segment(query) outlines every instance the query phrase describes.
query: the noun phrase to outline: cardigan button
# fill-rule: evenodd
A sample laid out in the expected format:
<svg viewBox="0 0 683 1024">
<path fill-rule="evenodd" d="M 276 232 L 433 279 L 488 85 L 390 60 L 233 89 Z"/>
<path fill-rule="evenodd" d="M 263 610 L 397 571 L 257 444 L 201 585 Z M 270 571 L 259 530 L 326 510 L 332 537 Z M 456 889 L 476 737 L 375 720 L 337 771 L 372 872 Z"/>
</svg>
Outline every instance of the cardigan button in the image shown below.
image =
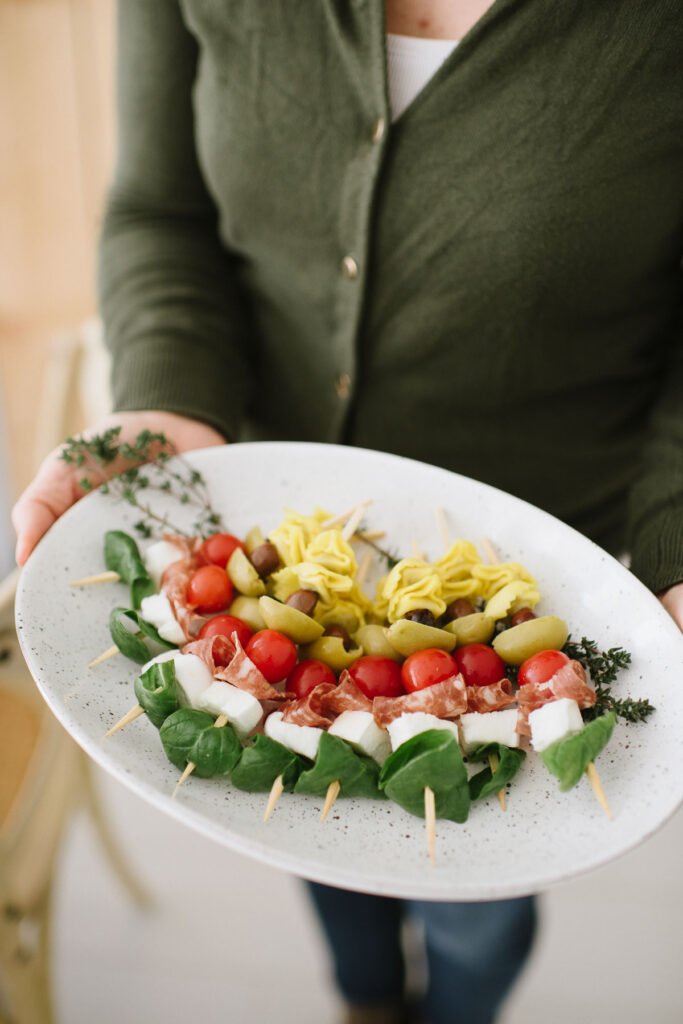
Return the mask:
<svg viewBox="0 0 683 1024">
<path fill-rule="evenodd" d="M 380 142 L 385 133 L 386 123 L 384 117 L 379 117 L 374 124 L 372 135 L 372 141 L 376 144 Z"/>
<path fill-rule="evenodd" d="M 347 255 L 342 259 L 341 267 L 343 275 L 349 280 L 354 280 L 358 277 L 359 269 L 356 261 L 351 255 Z"/>
<path fill-rule="evenodd" d="M 336 380 L 336 390 L 337 394 L 340 399 L 346 399 L 349 397 L 351 389 L 351 376 L 347 373 L 340 373 Z"/>
</svg>

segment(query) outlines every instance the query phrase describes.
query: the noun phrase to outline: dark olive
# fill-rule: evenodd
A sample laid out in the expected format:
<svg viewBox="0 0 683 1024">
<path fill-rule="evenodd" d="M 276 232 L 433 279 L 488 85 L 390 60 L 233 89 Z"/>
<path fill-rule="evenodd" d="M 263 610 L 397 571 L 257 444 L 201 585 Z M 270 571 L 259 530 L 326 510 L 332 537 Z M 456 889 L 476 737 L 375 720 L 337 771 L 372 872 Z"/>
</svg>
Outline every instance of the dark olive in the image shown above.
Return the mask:
<svg viewBox="0 0 683 1024">
<path fill-rule="evenodd" d="M 423 625 L 430 626 L 435 626 L 435 618 L 433 614 L 429 609 L 422 608 L 412 610 L 407 613 L 404 618 L 411 621 L 417 622 Z"/>
<path fill-rule="evenodd" d="M 354 647 L 354 643 L 349 633 L 343 626 L 337 625 L 329 625 L 324 631 L 324 636 L 331 636 L 341 639 L 345 650 L 352 650 Z"/>
<path fill-rule="evenodd" d="M 280 561 L 277 550 L 273 544 L 266 541 L 254 549 L 249 556 L 252 564 L 261 577 L 265 577 L 269 575 L 279 567 Z"/>
<path fill-rule="evenodd" d="M 310 616 L 312 615 L 318 600 L 318 595 L 313 591 L 301 589 L 292 593 L 285 603 L 306 615 Z"/>
<path fill-rule="evenodd" d="M 530 620 L 536 619 L 537 617 L 533 610 L 528 607 L 522 607 L 510 617 L 510 626 L 513 627 Z"/>
<path fill-rule="evenodd" d="M 445 615 L 447 620 L 451 621 L 475 613 L 475 606 L 466 598 L 460 598 L 455 600 L 447 607 Z"/>
</svg>

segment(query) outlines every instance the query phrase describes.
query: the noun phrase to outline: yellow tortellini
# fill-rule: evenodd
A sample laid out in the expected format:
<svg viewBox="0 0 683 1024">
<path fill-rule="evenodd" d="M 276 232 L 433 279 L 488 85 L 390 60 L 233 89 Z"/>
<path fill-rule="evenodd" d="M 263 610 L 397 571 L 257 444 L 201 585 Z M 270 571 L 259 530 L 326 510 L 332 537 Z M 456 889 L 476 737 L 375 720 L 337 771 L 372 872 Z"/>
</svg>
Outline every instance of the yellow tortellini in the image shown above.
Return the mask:
<svg viewBox="0 0 683 1024">
<path fill-rule="evenodd" d="M 472 575 L 478 582 L 480 596 L 485 600 L 489 599 L 504 587 L 512 582 L 520 580 L 530 584 L 535 584 L 535 580 L 522 564 L 512 562 L 489 565 L 480 564 L 472 568 Z"/>
<path fill-rule="evenodd" d="M 485 605 L 484 612 L 489 619 L 498 620 L 504 618 L 523 607 L 534 607 L 540 599 L 540 595 L 534 584 L 521 580 L 517 580 L 506 584 L 493 595 Z"/>
<path fill-rule="evenodd" d="M 312 516 L 304 516 L 291 509 L 285 509 L 285 518 L 281 524 L 269 533 L 268 539 L 275 545 L 284 567 L 295 565 L 305 560 L 305 550 L 315 536 L 321 532 L 321 525 L 332 517 L 330 513 L 320 508 L 316 508 Z"/>
<path fill-rule="evenodd" d="M 343 538 L 342 533 L 339 529 L 330 529 L 317 534 L 306 547 L 302 561 L 316 563 L 333 572 L 344 575 L 355 576 L 357 569 L 357 563 L 355 554 L 350 544 Z"/>
<path fill-rule="evenodd" d="M 381 583 L 378 594 L 379 599 L 375 606 L 375 613 L 379 615 L 386 609 L 385 617 L 392 623 L 403 617 L 409 612 L 418 609 L 429 609 L 436 619 L 446 610 L 446 603 L 442 596 L 442 580 L 430 564 L 421 559 L 412 558 L 402 560 L 395 566 Z"/>
</svg>

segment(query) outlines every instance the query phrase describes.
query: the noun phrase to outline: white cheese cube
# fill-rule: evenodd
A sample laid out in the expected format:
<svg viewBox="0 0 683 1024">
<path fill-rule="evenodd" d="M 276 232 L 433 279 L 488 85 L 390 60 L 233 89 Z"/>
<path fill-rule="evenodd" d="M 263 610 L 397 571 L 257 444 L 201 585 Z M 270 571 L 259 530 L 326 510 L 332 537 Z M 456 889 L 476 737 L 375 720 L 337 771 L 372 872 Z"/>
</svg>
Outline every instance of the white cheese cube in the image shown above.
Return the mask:
<svg viewBox="0 0 683 1024">
<path fill-rule="evenodd" d="M 420 733 L 433 729 L 439 729 L 452 732 L 455 738 L 459 742 L 458 728 L 456 723 L 448 720 L 441 719 L 436 716 L 421 712 L 404 713 L 387 726 L 393 750 Z"/>
<path fill-rule="evenodd" d="M 194 654 L 183 655 L 178 652 L 173 652 L 179 702 L 181 706 L 198 709 L 200 706 L 199 701 L 203 693 L 213 684 L 214 680 L 210 670 L 204 661 Z"/>
<path fill-rule="evenodd" d="M 516 707 L 503 710 L 484 713 L 465 713 L 460 718 L 463 749 L 468 752 L 483 744 L 490 743 L 499 743 L 508 747 L 519 747 L 520 741 L 520 736 L 516 731 L 518 712 Z"/>
<path fill-rule="evenodd" d="M 174 660 L 179 652 L 173 650 L 169 650 L 161 653 L 152 658 L 141 667 L 140 671 L 140 675 L 144 674 L 152 665 L 170 660 Z"/>
<path fill-rule="evenodd" d="M 568 698 L 562 698 L 547 703 L 529 714 L 529 725 L 531 729 L 531 739 L 534 750 L 539 753 L 555 742 L 568 736 L 580 732 L 583 728 L 584 723 L 577 702 Z"/>
<path fill-rule="evenodd" d="M 265 735 L 283 745 L 289 749 L 310 759 L 315 760 L 323 730 L 316 727 L 304 726 L 283 722 L 283 712 L 272 712 L 265 721 L 264 730 Z"/>
<path fill-rule="evenodd" d="M 391 752 L 391 743 L 386 729 L 379 728 L 376 723 L 371 712 L 359 710 L 348 710 L 338 716 L 328 730 L 331 735 L 335 735 L 349 743 L 358 752 L 373 759 L 382 765 Z"/>
<path fill-rule="evenodd" d="M 176 619 L 173 613 L 172 607 L 167 597 L 163 594 L 155 594 L 142 599 L 139 612 L 140 616 L 156 628 L 161 638 L 171 643 L 182 645 L 186 643 L 185 633 Z"/>
<path fill-rule="evenodd" d="M 150 576 L 157 587 L 159 587 L 164 572 L 170 565 L 184 557 L 184 550 L 171 542 L 162 540 L 151 545 L 142 553 L 143 562 Z"/>
<path fill-rule="evenodd" d="M 200 696 L 197 706 L 201 709 L 216 715 L 225 715 L 238 734 L 244 736 L 251 732 L 260 722 L 262 715 L 262 707 L 259 701 L 251 694 L 221 680 L 216 680 Z"/>
</svg>

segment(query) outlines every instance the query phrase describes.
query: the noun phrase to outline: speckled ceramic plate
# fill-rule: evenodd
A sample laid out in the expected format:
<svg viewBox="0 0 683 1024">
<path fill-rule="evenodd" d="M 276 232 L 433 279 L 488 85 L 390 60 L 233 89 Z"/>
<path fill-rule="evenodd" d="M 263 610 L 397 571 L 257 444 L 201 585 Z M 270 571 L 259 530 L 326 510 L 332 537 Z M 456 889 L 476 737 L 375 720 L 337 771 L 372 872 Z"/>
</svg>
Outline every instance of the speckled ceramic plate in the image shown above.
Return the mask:
<svg viewBox="0 0 683 1024">
<path fill-rule="evenodd" d="M 659 709 L 645 725 L 619 727 L 597 762 L 615 818 L 607 821 L 585 780 L 566 795 L 532 753 L 513 784 L 504 814 L 495 799 L 474 807 L 466 825 L 439 821 L 436 867 L 427 858 L 423 822 L 389 802 L 339 799 L 326 823 L 319 823 L 320 800 L 285 794 L 267 826 L 261 821 L 265 797 L 241 793 L 222 780 L 190 779 L 174 801 L 170 798 L 179 773 L 166 759 L 155 728 L 144 717 L 106 741 L 102 734 L 131 707 L 136 666 L 119 656 L 88 671 L 86 664 L 110 644 L 107 624 L 110 607 L 125 601 L 125 590 L 119 583 L 73 590 L 68 581 L 101 570 L 103 532 L 110 528 L 130 529 L 136 518 L 132 509 L 96 492 L 78 504 L 44 538 L 22 574 L 17 601 L 17 625 L 25 657 L 46 701 L 71 735 L 100 765 L 152 804 L 190 827 L 242 853 L 303 876 L 342 887 L 410 898 L 482 900 L 536 892 L 612 860 L 652 834 L 675 811 L 683 796 L 683 639 L 656 600 L 623 566 L 579 534 L 538 509 L 481 483 L 409 460 L 370 451 L 323 445 L 266 443 L 238 445 L 195 452 L 190 459 L 209 481 L 213 499 L 231 530 L 241 535 L 257 522 L 266 531 L 280 521 L 285 505 L 307 512 L 318 504 L 336 512 L 372 496 L 367 526 L 387 530 L 387 545 L 408 553 L 414 540 L 431 558 L 441 554 L 434 507 L 445 507 L 452 536 L 493 539 L 502 557 L 521 561 L 537 576 L 543 597 L 541 609 L 565 617 L 574 636 L 588 635 L 604 647 L 624 645 L 633 653 L 633 664 L 617 683 L 617 693 L 648 697 Z"/>
</svg>

